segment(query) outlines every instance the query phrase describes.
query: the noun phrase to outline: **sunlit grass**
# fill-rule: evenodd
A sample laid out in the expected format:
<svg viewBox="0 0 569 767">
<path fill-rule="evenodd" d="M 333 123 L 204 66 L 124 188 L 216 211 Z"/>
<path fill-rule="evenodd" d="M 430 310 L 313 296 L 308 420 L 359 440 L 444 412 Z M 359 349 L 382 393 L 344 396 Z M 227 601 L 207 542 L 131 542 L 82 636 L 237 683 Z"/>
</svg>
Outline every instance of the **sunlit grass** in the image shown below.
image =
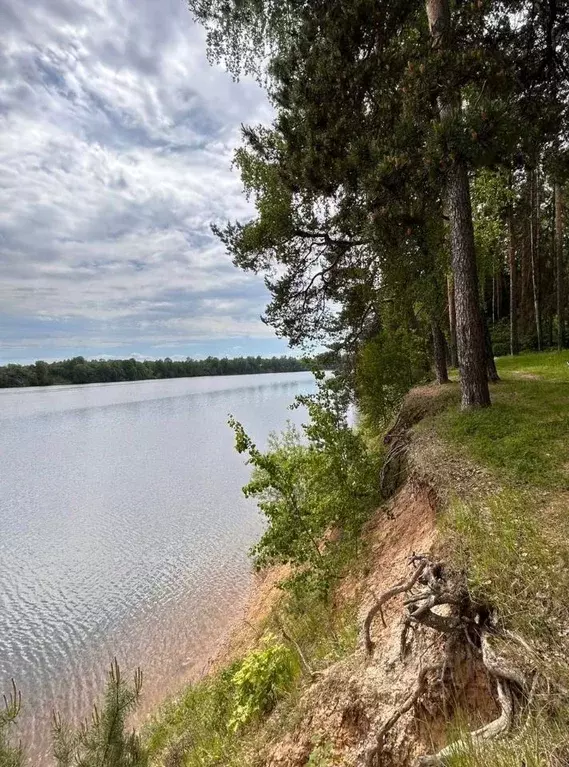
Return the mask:
<svg viewBox="0 0 569 767">
<path fill-rule="evenodd" d="M 569 489 L 569 365 L 569 352 L 553 352 L 498 359 L 498 368 L 503 381 L 491 387 L 492 408 L 461 413 L 456 407 L 449 408 L 434 418 L 435 427 L 441 437 L 466 455 L 494 471 L 500 479 L 520 485 L 546 489 Z"/>
<path fill-rule="evenodd" d="M 559 352 L 526 353 L 515 356 L 501 357 L 497 359 L 497 365 L 500 375 L 509 378 L 517 375 L 528 376 L 538 376 L 550 381 L 557 381 L 569 384 L 569 349 Z"/>
</svg>

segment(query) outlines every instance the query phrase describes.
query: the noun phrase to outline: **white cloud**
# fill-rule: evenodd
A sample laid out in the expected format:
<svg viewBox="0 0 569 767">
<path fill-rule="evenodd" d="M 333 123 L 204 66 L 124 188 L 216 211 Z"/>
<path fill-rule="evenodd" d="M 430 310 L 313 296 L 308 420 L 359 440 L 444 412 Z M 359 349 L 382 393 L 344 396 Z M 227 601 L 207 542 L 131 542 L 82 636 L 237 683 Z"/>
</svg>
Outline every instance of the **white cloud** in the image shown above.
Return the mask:
<svg viewBox="0 0 569 767">
<path fill-rule="evenodd" d="M 183 0 L 30 0 L 0 0 L 0 227 L 0 302 L 7 348 L 40 348 L 73 346 L 82 333 L 91 345 L 154 344 L 183 340 L 273 336 L 258 318 L 267 299 L 261 281 L 236 270 L 210 232 L 210 222 L 246 217 L 250 212 L 230 165 L 241 122 L 267 121 L 271 113 L 264 95 L 254 82 L 233 83 L 228 74 L 207 64 L 202 30 L 194 25 Z M 34 323 L 45 329 L 35 337 Z"/>
</svg>

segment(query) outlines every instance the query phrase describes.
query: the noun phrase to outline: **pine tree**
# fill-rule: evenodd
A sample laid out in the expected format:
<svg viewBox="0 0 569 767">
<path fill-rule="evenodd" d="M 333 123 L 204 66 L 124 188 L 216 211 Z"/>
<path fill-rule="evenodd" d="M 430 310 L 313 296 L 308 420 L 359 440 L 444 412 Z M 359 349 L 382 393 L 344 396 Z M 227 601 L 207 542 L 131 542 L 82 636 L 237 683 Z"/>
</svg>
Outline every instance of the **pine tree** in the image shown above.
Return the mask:
<svg viewBox="0 0 569 767">
<path fill-rule="evenodd" d="M 145 767 L 147 763 L 147 755 L 136 732 L 125 733 L 127 717 L 138 705 L 142 682 L 142 673 L 139 668 L 135 673 L 132 687 L 121 676 L 119 665 L 115 659 L 110 668 L 103 705 L 100 710 L 95 704 L 91 719 L 87 720 L 77 729 L 72 728 L 55 713 L 53 719 L 54 753 L 57 767 L 70 767 L 77 765 L 84 767 Z"/>
<path fill-rule="evenodd" d="M 16 721 L 21 709 L 21 695 L 12 679 L 12 689 L 8 696 L 3 695 L 4 709 L 0 711 L 0 767 L 22 767 L 24 760 L 24 754 L 21 745 L 13 746 L 10 736 L 10 729 Z"/>
</svg>

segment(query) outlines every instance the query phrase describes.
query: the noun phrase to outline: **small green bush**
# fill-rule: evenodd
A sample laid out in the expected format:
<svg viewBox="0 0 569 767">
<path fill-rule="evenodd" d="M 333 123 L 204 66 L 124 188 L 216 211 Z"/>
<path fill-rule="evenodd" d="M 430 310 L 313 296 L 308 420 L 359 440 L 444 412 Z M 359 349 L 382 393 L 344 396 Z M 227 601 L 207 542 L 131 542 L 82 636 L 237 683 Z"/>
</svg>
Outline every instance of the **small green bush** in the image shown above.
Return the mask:
<svg viewBox="0 0 569 767">
<path fill-rule="evenodd" d="M 321 741 L 316 743 L 310 755 L 307 763 L 307 767 L 329 767 L 332 763 L 333 748 L 331 743 L 327 741 Z"/>
<path fill-rule="evenodd" d="M 290 648 L 279 642 L 273 634 L 267 634 L 264 638 L 261 647 L 246 656 L 231 679 L 235 689 L 235 705 L 228 725 L 233 731 L 237 731 L 258 717 L 269 712 L 280 698 L 289 691 L 300 669 L 296 655 Z"/>
</svg>

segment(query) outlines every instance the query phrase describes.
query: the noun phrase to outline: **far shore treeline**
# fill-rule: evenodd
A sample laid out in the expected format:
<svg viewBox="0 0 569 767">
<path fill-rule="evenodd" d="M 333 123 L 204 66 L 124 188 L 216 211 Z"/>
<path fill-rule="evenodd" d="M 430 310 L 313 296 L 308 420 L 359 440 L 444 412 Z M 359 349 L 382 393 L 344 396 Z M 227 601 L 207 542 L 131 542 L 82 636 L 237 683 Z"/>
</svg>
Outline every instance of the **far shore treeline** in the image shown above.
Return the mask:
<svg viewBox="0 0 569 767">
<path fill-rule="evenodd" d="M 226 358 L 209 357 L 205 359 L 192 359 L 188 357 L 182 361 L 175 361 L 169 358 L 139 361 L 135 359 L 88 360 L 80 356 L 69 359 L 50 363 L 39 361 L 29 365 L 11 364 L 0 366 L 0 388 L 43 386 L 63 384 L 80 384 L 205 376 L 295 372 L 309 370 L 311 366 L 310 360 L 287 356 L 266 358 L 250 356 L 246 357 Z"/>
</svg>

